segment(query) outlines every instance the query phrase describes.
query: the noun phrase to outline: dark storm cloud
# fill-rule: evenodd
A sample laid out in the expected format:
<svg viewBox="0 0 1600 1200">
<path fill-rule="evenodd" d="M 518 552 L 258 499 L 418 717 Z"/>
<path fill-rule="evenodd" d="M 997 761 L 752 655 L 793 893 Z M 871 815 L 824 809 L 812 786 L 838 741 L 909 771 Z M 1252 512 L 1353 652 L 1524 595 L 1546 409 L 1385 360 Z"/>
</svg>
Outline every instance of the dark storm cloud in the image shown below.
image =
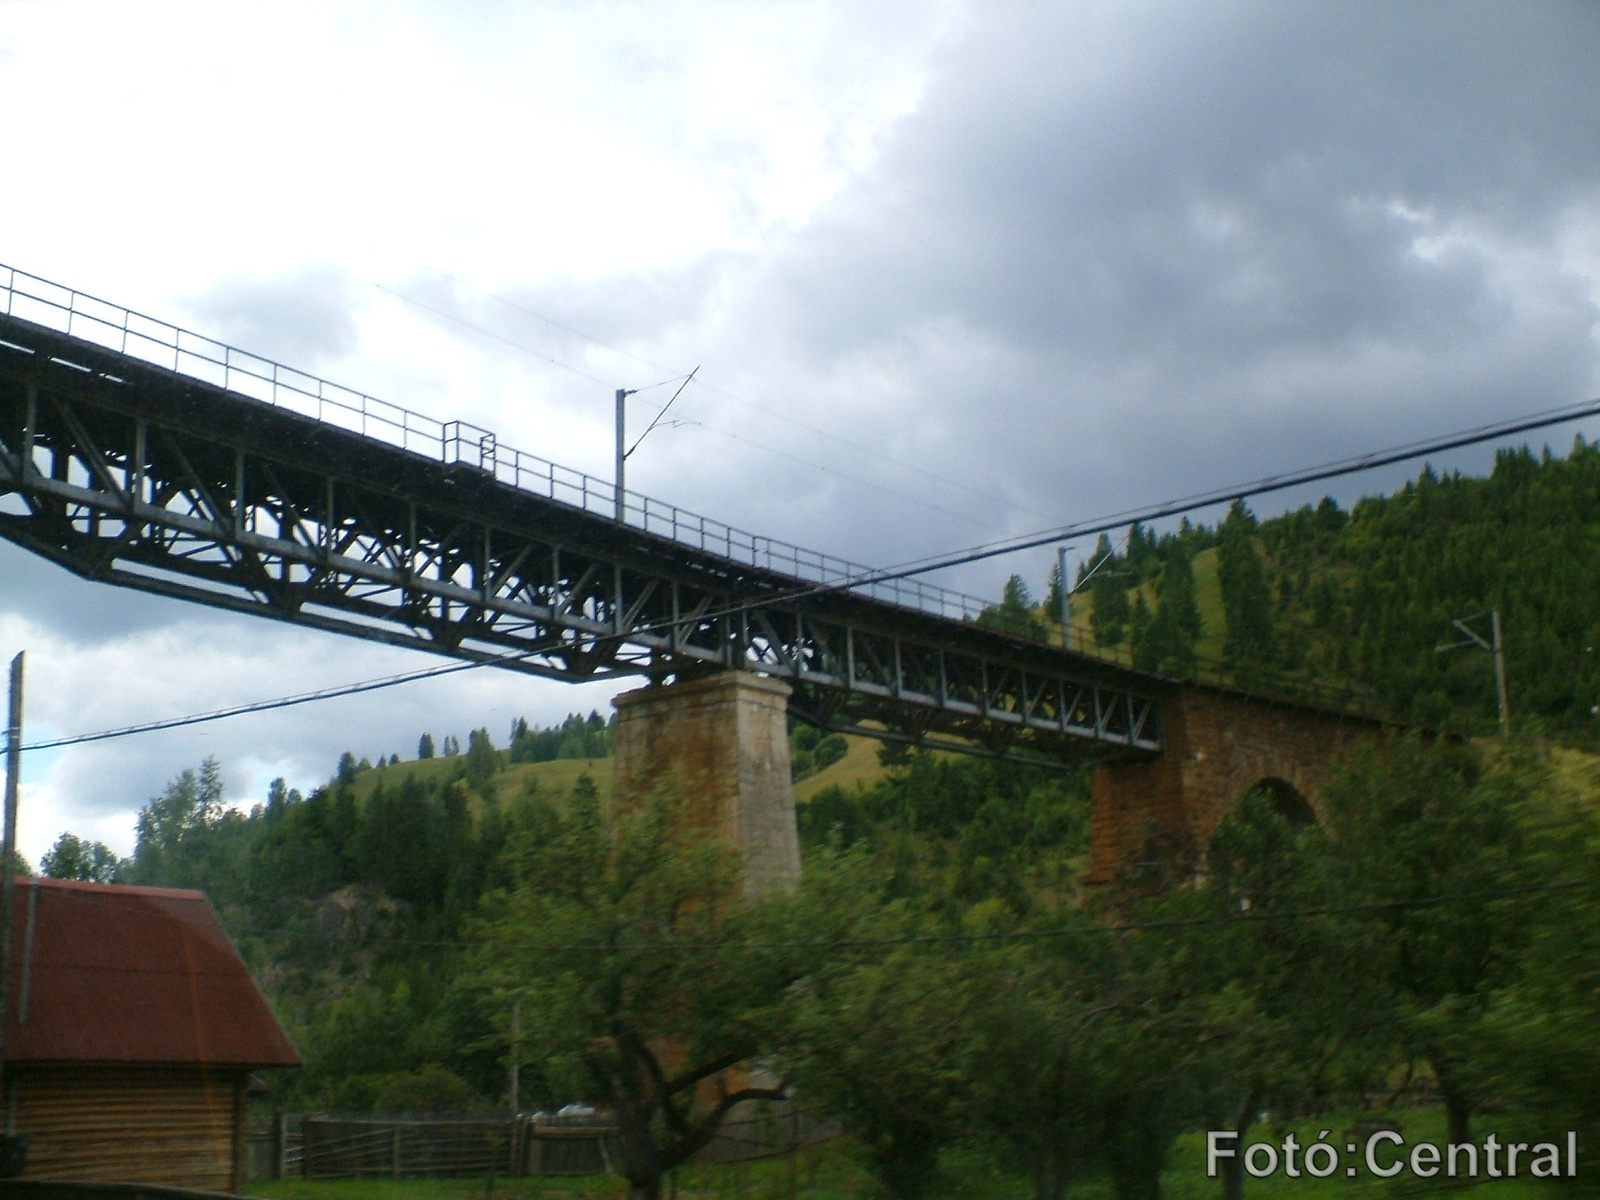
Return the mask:
<svg viewBox="0 0 1600 1200">
<path fill-rule="evenodd" d="M 213 285 L 189 304 L 196 330 L 223 342 L 304 371 L 316 371 L 352 352 L 359 342 L 355 282 L 327 268 L 311 267 L 290 274 L 264 278 L 228 278 Z"/>
<path fill-rule="evenodd" d="M 940 311 L 1043 349 L 1082 344 L 1100 353 L 1189 354 L 1234 358 L 1287 344 L 1326 346 L 1379 332 L 1414 339 L 1462 320 L 1488 320 L 1481 271 L 1469 258 L 1426 264 L 1409 252 L 1419 223 L 1392 210 L 1399 202 L 1446 227 L 1465 218 L 1518 237 L 1544 238 L 1567 203 L 1591 194 L 1597 178 L 1592 64 L 1600 60 L 1600 9 L 1342 6 L 1311 10 L 1275 7 L 1196 10 L 1117 33 L 1141 44 L 1138 59 L 1089 79 L 1095 56 L 1117 48 L 1080 43 L 1069 24 L 1046 27 L 997 8 L 953 50 L 876 175 L 842 203 L 796 251 L 823 269 L 797 280 L 797 311 L 834 320 L 814 334 L 864 338 Z M 834 302 L 806 304 L 808 283 Z"/>
<path fill-rule="evenodd" d="M 931 455 L 944 470 L 975 469 L 1068 513 L 1105 510 L 1583 397 L 1595 380 L 1594 301 L 1561 251 L 1563 231 L 1600 215 L 1600 103 L 1591 76 L 1600 55 L 1600 9 L 1583 6 L 1238 6 L 1116 12 L 1116 20 L 985 5 L 936 67 L 923 104 L 891 138 L 882 161 L 748 281 L 743 323 L 781 344 L 794 367 L 817 375 L 877 355 L 897 364 L 875 387 L 900 395 L 900 421 L 883 429 L 888 442 Z"/>
<path fill-rule="evenodd" d="M 1597 384 L 1593 279 L 1573 270 L 1566 241 L 1594 236 L 1600 213 L 1600 105 L 1589 78 L 1600 53 L 1600 9 L 1579 5 L 1288 6 L 1240 3 L 1181 8 L 977 6 L 936 59 L 919 106 L 885 138 L 879 160 L 810 220 L 761 254 L 719 253 L 667 270 L 507 292 L 505 303 L 422 278 L 407 290 L 503 340 L 620 387 L 654 382 L 649 368 L 590 339 L 662 364 L 662 373 L 707 364 L 677 414 L 703 424 L 659 432 L 629 467 L 636 487 L 745 527 L 870 561 L 889 562 L 1015 530 L 1152 501 L 1577 399 Z M 547 389 L 576 410 L 595 401 L 595 380 L 570 371 Z M 966 581 L 993 590 L 1001 564 Z M 604 473 L 607 446 L 599 446 L 584 467 Z"/>
</svg>

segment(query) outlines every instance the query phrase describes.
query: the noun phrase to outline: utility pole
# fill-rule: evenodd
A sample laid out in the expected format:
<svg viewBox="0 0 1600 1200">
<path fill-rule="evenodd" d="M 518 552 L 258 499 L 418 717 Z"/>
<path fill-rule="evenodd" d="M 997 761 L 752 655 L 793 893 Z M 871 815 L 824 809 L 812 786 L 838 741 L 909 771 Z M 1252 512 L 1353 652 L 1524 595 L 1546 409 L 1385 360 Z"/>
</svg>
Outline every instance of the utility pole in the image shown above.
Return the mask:
<svg viewBox="0 0 1600 1200">
<path fill-rule="evenodd" d="M 1058 564 L 1060 621 L 1062 630 L 1063 650 L 1070 650 L 1070 601 L 1067 580 L 1067 545 L 1063 544 L 1058 547 Z"/>
<path fill-rule="evenodd" d="M 617 389 L 615 393 L 616 412 L 615 417 L 615 484 L 616 496 L 615 519 L 618 524 L 625 524 L 625 464 L 627 459 L 660 423 L 698 372 L 698 364 L 684 379 L 677 390 L 631 447 L 626 446 L 625 398 L 637 393 L 638 389 Z M 668 424 L 675 426 L 683 422 L 673 421 Z"/>
<path fill-rule="evenodd" d="M 6 771 L 3 818 L 3 834 L 0 838 L 0 939 L 0 1096 L 5 1096 L 5 1036 L 9 1015 L 13 909 L 15 888 L 13 866 L 15 855 L 21 748 L 24 653 L 20 651 L 12 661 L 10 668 L 8 718 L 6 742 Z"/>
<path fill-rule="evenodd" d="M 1505 665 L 1500 616 L 1497 609 L 1492 609 L 1491 613 L 1492 645 L 1496 675 L 1497 697 L 1502 737 L 1509 738 L 1510 733 Z"/>
<path fill-rule="evenodd" d="M 628 396 L 634 394 L 638 390 L 618 388 L 615 392 L 615 519 L 619 524 L 625 523 L 625 463 L 628 455 L 626 447 L 625 401 Z"/>
<path fill-rule="evenodd" d="M 1452 621 L 1453 627 L 1465 635 L 1465 640 L 1435 647 L 1435 654 L 1462 647 L 1475 646 L 1491 653 L 1494 660 L 1499 721 L 1503 739 L 1510 736 L 1508 700 L 1501 619 L 1497 609 L 1492 609 L 1487 612 Z M 1467 622 L 1479 619 L 1485 616 L 1490 618 L 1491 637 L 1487 640 L 1469 626 Z"/>
<path fill-rule="evenodd" d="M 511 1061 L 509 1071 L 509 1099 L 512 1117 L 517 1116 L 520 1110 L 519 1083 L 520 1053 L 520 998 L 513 1000 L 513 1008 L 511 1022 Z"/>
</svg>

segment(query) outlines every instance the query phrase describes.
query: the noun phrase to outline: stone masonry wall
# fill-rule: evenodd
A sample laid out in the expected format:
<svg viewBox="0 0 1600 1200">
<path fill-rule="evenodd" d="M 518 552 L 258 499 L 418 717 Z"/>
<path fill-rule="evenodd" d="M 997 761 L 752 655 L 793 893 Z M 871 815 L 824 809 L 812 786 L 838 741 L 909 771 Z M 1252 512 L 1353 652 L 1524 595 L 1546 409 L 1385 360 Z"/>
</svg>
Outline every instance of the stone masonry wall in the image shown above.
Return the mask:
<svg viewBox="0 0 1600 1200">
<path fill-rule="evenodd" d="M 615 797 L 619 807 L 638 802 L 659 788 L 670 789 L 685 826 L 716 832 L 728 844 L 743 851 L 746 893 L 752 896 L 793 888 L 799 881 L 800 861 L 786 722 L 789 688 L 785 683 L 743 672 L 729 672 L 692 681 L 642 688 L 616 697 Z"/>
<path fill-rule="evenodd" d="M 1201 852 L 1226 813 L 1254 784 L 1271 779 L 1289 784 L 1320 815 L 1323 786 L 1334 766 L 1349 755 L 1358 741 L 1380 731 L 1376 723 L 1341 714 L 1222 690 L 1190 686 L 1164 701 L 1166 752 L 1153 762 L 1107 765 L 1096 769 L 1092 785 L 1091 864 L 1086 883 L 1106 884 L 1148 844 L 1189 845 Z"/>
</svg>

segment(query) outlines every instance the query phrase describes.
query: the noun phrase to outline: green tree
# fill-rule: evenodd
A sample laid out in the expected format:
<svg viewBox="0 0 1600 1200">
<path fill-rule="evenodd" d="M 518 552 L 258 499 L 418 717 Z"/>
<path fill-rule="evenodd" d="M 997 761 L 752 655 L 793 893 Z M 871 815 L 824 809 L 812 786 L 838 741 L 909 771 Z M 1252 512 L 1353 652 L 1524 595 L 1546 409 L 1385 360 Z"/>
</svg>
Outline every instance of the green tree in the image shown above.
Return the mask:
<svg viewBox="0 0 1600 1200">
<path fill-rule="evenodd" d="M 1529 885 L 1526 830 L 1522 816 L 1534 783 L 1528 764 L 1511 761 L 1486 762 L 1474 748 L 1440 740 L 1429 746 L 1413 735 L 1393 740 L 1383 748 L 1363 747 L 1326 789 L 1323 868 L 1330 873 L 1329 891 L 1353 905 L 1371 904 L 1379 951 L 1365 965 L 1366 972 L 1383 981 L 1394 1000 L 1390 1019 L 1400 1055 L 1429 1064 L 1445 1104 L 1451 1141 L 1469 1141 L 1473 1106 L 1467 1047 L 1493 993 L 1515 980 L 1518 949 L 1526 935 L 1527 907 L 1502 903 L 1505 893 Z"/>
<path fill-rule="evenodd" d="M 1122 643 L 1131 614 L 1127 585 L 1128 580 L 1107 536 L 1101 534 L 1089 566 L 1080 568 L 1079 587 L 1088 584 L 1092 603 L 1090 621 L 1097 645 L 1112 648 Z"/>
<path fill-rule="evenodd" d="M 968 1039 L 962 1048 L 967 1114 L 977 1127 L 1006 1145 L 1028 1167 L 1035 1200 L 1059 1200 L 1076 1174 L 1096 1155 L 1100 1120 L 1092 1061 L 1092 1027 L 1110 1013 L 1096 987 L 1108 940 L 1093 933 L 1086 918 L 1051 913 L 1047 923 L 1056 928 L 1082 924 L 1082 934 L 1054 937 L 1043 943 L 1029 941 L 980 943 L 970 951 L 975 985 Z"/>
<path fill-rule="evenodd" d="M 1067 584 L 1063 572 L 1060 556 L 1052 566 L 1047 583 L 1047 593 L 1044 603 L 1045 610 L 1049 620 L 1059 622 L 1061 618 L 1063 594 Z"/>
<path fill-rule="evenodd" d="M 41 860 L 41 872 L 45 877 L 104 883 L 114 882 L 123 868 L 122 862 L 109 847 L 98 841 L 84 840 L 69 832 L 63 832 L 50 850 L 46 851 Z"/>
<path fill-rule="evenodd" d="M 132 883 L 196 887 L 212 892 L 214 901 L 232 899 L 245 877 L 242 860 L 248 852 L 244 817 L 224 804 L 224 786 L 220 764 L 210 756 L 197 769 L 187 769 L 170 782 L 165 792 L 142 808 L 137 818 L 135 851 L 127 873 Z"/>
<path fill-rule="evenodd" d="M 969 1006 L 974 993 L 959 960 L 913 944 L 890 945 L 880 957 L 836 956 L 819 961 L 787 995 L 777 1033 L 776 1056 L 791 1073 L 800 1092 L 836 1120 L 861 1144 L 883 1188 L 899 1200 L 914 1200 L 925 1193 L 935 1176 L 939 1149 L 960 1137 L 963 1052 L 970 1029 Z M 808 865 L 803 926 L 812 940 L 910 940 L 938 929 L 912 900 L 892 900 L 881 875 L 865 855 L 851 855 L 837 862 L 815 857 Z"/>
<path fill-rule="evenodd" d="M 1135 585 L 1142 584 L 1160 567 L 1157 538 L 1138 521 L 1130 527 L 1123 558 L 1132 577 L 1130 581 Z"/>
<path fill-rule="evenodd" d="M 431 760 L 435 754 L 435 745 L 431 733 L 424 732 L 419 739 L 417 755 L 418 760 Z"/>
<path fill-rule="evenodd" d="M 467 778 L 480 787 L 487 783 L 501 767 L 500 757 L 486 728 L 470 731 L 465 763 Z"/>
<path fill-rule="evenodd" d="M 1226 628 L 1224 657 L 1235 678 L 1247 683 L 1255 681 L 1273 657 L 1273 632 L 1269 590 L 1262 562 L 1256 547 L 1256 521 L 1242 501 L 1235 501 L 1219 530 L 1218 571 Z"/>
<path fill-rule="evenodd" d="M 1142 670 L 1155 670 L 1159 662 L 1159 656 L 1153 653 L 1150 638 L 1153 616 L 1142 591 L 1134 593 L 1128 627 L 1128 637 L 1133 666 Z"/>
<path fill-rule="evenodd" d="M 1173 1141 L 1197 1112 L 1194 1079 L 1217 1043 L 1219 1023 L 1212 1006 L 1186 993 L 1181 976 L 1144 935 L 1118 936 L 1096 928 L 1087 917 L 1067 911 L 1040 918 L 1052 936 L 977 943 L 963 951 L 963 968 L 971 993 L 960 1088 L 964 1113 L 982 1130 L 1006 1143 L 1028 1167 L 1036 1200 L 1058 1200 L 1077 1172 L 1093 1160 L 1105 1165 L 1117 1200 L 1159 1200 L 1161 1170 Z M 985 935 L 1005 930 L 1005 919 L 995 905 L 981 905 L 965 914 L 968 928 Z"/>
<path fill-rule="evenodd" d="M 978 625 L 1018 637 L 1039 641 L 1047 640 L 1048 632 L 1047 627 L 1037 614 L 1029 589 L 1021 576 L 1013 574 L 1007 579 L 1000 604 L 984 610 L 977 619 Z"/>
<path fill-rule="evenodd" d="M 1157 577 L 1155 586 L 1157 608 L 1146 622 L 1137 621 L 1139 602 L 1135 605 L 1134 637 L 1130 638 L 1135 667 L 1178 677 L 1192 676 L 1196 665 L 1196 647 L 1201 631 L 1201 622 L 1191 561 L 1182 544 L 1174 543 L 1167 550 L 1165 563 Z"/>
<path fill-rule="evenodd" d="M 1600 824 L 1589 797 L 1544 775 L 1536 817 L 1537 835 L 1523 859 L 1535 876 L 1551 886 L 1547 892 L 1519 897 L 1515 902 L 1531 911 L 1517 976 L 1493 995 L 1471 1046 L 1471 1067 L 1480 1093 L 1503 1097 L 1513 1108 L 1522 1110 L 1531 1135 L 1546 1137 L 1554 1130 L 1576 1130 L 1581 1144 L 1591 1146 L 1600 1135 L 1600 923 L 1594 919 L 1600 899 Z"/>
<path fill-rule="evenodd" d="M 1331 1090 L 1355 1091 L 1381 1084 L 1392 1046 L 1391 993 L 1387 981 L 1368 966 L 1385 955 L 1382 934 L 1363 913 L 1340 915 L 1345 900 L 1319 861 L 1329 848 L 1304 800 L 1283 785 L 1252 788 L 1221 822 L 1209 842 L 1204 884 L 1171 892 L 1145 914 L 1166 921 L 1168 928 L 1152 933 L 1150 950 L 1173 967 L 1175 985 L 1199 1011 L 1208 1036 L 1204 1048 L 1189 1056 L 1187 1069 L 1206 1128 L 1236 1130 L 1242 1143 L 1260 1110 L 1289 1111 L 1314 1104 Z M 1236 1200 L 1243 1194 L 1243 1162 L 1237 1157 L 1222 1163 L 1223 1197 Z"/>
<path fill-rule="evenodd" d="M 493 945 L 476 960 L 487 1003 L 499 1020 L 519 999 L 525 1043 L 543 1048 L 542 1073 L 568 1096 L 608 1106 L 619 1126 L 620 1167 L 635 1198 L 656 1200 L 662 1176 L 707 1144 L 733 1106 L 746 1100 L 782 1098 L 780 1086 L 724 1087 L 714 1102 L 701 1101 L 702 1085 L 761 1053 L 761 1015 L 795 978 L 794 952 L 750 948 L 783 940 L 770 928 L 785 900 L 743 903 L 736 858 L 718 843 L 676 829 L 671 798 L 661 795 L 606 822 L 590 783 L 561 808 L 535 795 L 506 852 L 509 886 L 486 897 L 482 931 Z"/>
</svg>

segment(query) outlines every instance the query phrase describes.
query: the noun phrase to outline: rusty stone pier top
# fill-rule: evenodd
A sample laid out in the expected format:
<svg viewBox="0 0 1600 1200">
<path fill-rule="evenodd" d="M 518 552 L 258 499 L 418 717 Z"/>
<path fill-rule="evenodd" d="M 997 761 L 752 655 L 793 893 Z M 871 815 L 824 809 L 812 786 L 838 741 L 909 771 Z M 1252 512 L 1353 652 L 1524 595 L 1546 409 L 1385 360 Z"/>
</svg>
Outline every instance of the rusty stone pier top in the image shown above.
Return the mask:
<svg viewBox="0 0 1600 1200">
<path fill-rule="evenodd" d="M 790 688 L 784 682 L 746 672 L 732 671 L 684 682 L 649 686 L 616 696 L 615 793 L 619 807 L 638 802 L 657 789 L 671 789 L 684 826 L 712 831 L 743 855 L 745 893 L 752 897 L 794 888 L 800 879 L 800 857 L 786 720 Z"/>
</svg>

